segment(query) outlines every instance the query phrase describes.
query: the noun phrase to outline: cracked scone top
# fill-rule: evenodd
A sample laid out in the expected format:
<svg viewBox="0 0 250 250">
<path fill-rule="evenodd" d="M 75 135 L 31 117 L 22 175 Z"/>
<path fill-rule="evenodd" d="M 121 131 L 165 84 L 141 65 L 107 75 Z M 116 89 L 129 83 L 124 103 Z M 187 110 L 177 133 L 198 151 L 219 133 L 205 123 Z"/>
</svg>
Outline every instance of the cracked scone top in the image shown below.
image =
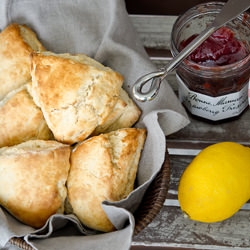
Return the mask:
<svg viewBox="0 0 250 250">
<path fill-rule="evenodd" d="M 123 82 L 123 77 L 118 73 L 88 57 L 82 54 L 75 55 L 65 54 L 55 54 L 51 52 L 42 52 L 31 54 L 31 63 L 32 85 L 31 92 L 35 102 L 42 110 L 45 118 L 49 127 L 58 141 L 69 143 L 71 144 L 82 140 L 86 138 L 94 131 L 96 127 L 102 125 L 106 120 L 113 109 L 118 99 L 121 86 Z"/>
<path fill-rule="evenodd" d="M 146 129 L 128 128 L 114 131 L 96 136 L 84 141 L 75 147 L 71 155 L 71 166 L 67 183 L 69 203 L 72 206 L 73 212 L 80 220 L 84 224 L 93 229 L 106 232 L 116 230 L 108 218 L 100 203 L 105 200 L 112 201 L 118 201 L 127 197 L 133 189 L 140 157 L 146 137 Z"/>
</svg>

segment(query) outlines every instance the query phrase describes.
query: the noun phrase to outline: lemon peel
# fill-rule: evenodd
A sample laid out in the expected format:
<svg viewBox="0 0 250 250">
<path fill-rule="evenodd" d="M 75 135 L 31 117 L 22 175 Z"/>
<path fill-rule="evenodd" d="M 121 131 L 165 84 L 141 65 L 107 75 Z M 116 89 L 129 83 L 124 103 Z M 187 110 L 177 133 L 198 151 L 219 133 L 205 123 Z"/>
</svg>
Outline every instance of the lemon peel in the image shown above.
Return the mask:
<svg viewBox="0 0 250 250">
<path fill-rule="evenodd" d="M 233 142 L 222 142 L 210 146 L 201 151 L 193 160 L 185 170 L 181 177 L 178 189 L 178 197 L 182 211 L 185 211 L 183 215 L 193 220 L 210 223 L 224 220 L 230 217 L 238 211 L 250 198 L 250 148 L 241 145 Z"/>
</svg>

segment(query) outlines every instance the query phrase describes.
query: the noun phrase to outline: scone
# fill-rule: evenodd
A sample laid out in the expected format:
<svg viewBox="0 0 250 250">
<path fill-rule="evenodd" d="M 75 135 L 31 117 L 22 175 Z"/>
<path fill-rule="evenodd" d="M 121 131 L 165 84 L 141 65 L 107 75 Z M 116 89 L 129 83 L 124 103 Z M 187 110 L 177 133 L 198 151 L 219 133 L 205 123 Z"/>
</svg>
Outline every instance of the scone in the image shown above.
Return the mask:
<svg viewBox="0 0 250 250">
<path fill-rule="evenodd" d="M 11 147 L 5 147 L 0 149 L 0 204 L 8 210 L 15 217 L 22 222 L 35 228 L 39 228 L 42 227 L 50 216 L 56 213 L 63 213 L 64 207 L 64 203 L 67 193 L 65 185 L 70 165 L 69 163 L 70 151 L 70 146 L 53 141 L 33 140 Z"/>
<path fill-rule="evenodd" d="M 34 32 L 30 29 L 24 25 L 15 24 L 11 24 L 0 33 L 0 100 L 4 98 L 7 93 L 19 87 L 24 84 L 31 79 L 30 68 L 30 53 L 34 51 L 41 51 L 45 50 L 41 43 L 38 40 Z"/>
<path fill-rule="evenodd" d="M 130 97 L 128 95 L 126 91 L 121 88 L 120 91 L 119 98 L 113 110 L 103 125 L 97 127 L 93 133 L 93 135 L 97 135 L 101 133 L 105 133 L 109 132 L 123 128 L 130 128 L 139 119 L 141 112 L 140 110 Z"/>
<path fill-rule="evenodd" d="M 35 102 L 41 108 L 48 125 L 57 140 L 63 142 L 72 144 L 81 141 L 86 138 L 94 131 L 96 127 L 102 125 L 106 120 L 117 102 L 121 86 L 123 82 L 123 78 L 120 74 L 84 55 L 56 54 L 49 52 L 43 52 L 41 53 L 33 53 L 31 59 L 32 87 L 32 95 Z"/>
<path fill-rule="evenodd" d="M 112 201 L 118 201 L 127 197 L 129 193 L 133 190 L 138 165 L 146 134 L 146 129 L 128 128 L 130 129 L 122 129 L 105 134 L 93 137 L 79 144 L 73 151 L 71 155 L 71 166 L 69 176 L 67 181 L 68 195 L 69 202 L 72 207 L 74 213 L 80 220 L 84 224 L 90 228 L 101 231 L 108 232 L 115 229 L 109 220 L 101 206 L 101 202 L 105 200 Z"/>
<path fill-rule="evenodd" d="M 32 98 L 29 94 L 27 90 L 26 84 L 20 88 L 16 90 L 11 91 L 0 103 L 0 147 L 6 146 L 10 146 L 14 145 L 33 139 L 41 139 L 45 140 L 52 139 L 52 134 L 47 125 L 42 112 L 39 107 L 36 106 Z"/>
</svg>

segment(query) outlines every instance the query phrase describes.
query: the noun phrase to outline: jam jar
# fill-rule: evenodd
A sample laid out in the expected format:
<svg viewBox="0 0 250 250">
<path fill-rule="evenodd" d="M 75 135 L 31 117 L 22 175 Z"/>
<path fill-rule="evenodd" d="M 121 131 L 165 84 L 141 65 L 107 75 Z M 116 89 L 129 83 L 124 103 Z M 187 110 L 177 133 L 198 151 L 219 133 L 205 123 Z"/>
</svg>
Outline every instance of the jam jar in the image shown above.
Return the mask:
<svg viewBox="0 0 250 250">
<path fill-rule="evenodd" d="M 178 83 L 179 93 L 179 97 L 184 106 L 193 114 L 207 119 L 215 121 L 237 116 L 241 114 L 248 106 L 248 81 L 250 74 L 250 15 L 245 12 L 216 31 L 181 63 L 176 72 L 176 76 Z M 215 17 L 220 11 L 224 4 L 223 2 L 211 2 L 200 4 L 188 10 L 182 15 L 178 17 L 173 27 L 171 37 L 171 52 L 174 57 L 213 21 Z"/>
</svg>

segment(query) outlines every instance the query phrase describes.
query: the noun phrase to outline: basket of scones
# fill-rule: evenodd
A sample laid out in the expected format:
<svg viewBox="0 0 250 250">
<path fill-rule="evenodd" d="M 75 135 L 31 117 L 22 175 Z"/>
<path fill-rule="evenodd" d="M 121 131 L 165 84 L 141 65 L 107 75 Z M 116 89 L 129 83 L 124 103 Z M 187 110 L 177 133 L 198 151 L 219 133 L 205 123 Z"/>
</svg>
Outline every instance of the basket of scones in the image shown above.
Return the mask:
<svg viewBox="0 0 250 250">
<path fill-rule="evenodd" d="M 74 214 L 85 227 L 102 232 L 109 232 L 117 230 L 103 210 L 101 203 L 105 200 L 113 202 L 122 200 L 128 196 L 135 187 L 137 170 L 147 133 L 146 129 L 132 127 L 139 119 L 141 111 L 122 87 L 123 81 L 122 75 L 83 54 L 57 54 L 46 50 L 37 38 L 35 33 L 25 25 L 11 24 L 0 33 L 0 181 L 0 206 L 21 223 L 37 229 L 43 227 L 48 219 L 55 214 Z M 138 233 L 152 221 L 161 208 L 166 197 L 169 180 L 169 164 L 167 156 L 163 167 L 148 189 L 139 207 L 134 214 L 135 220 L 134 234 Z M 11 238 L 11 243 L 25 249 L 33 249 L 20 238 Z"/>
</svg>

